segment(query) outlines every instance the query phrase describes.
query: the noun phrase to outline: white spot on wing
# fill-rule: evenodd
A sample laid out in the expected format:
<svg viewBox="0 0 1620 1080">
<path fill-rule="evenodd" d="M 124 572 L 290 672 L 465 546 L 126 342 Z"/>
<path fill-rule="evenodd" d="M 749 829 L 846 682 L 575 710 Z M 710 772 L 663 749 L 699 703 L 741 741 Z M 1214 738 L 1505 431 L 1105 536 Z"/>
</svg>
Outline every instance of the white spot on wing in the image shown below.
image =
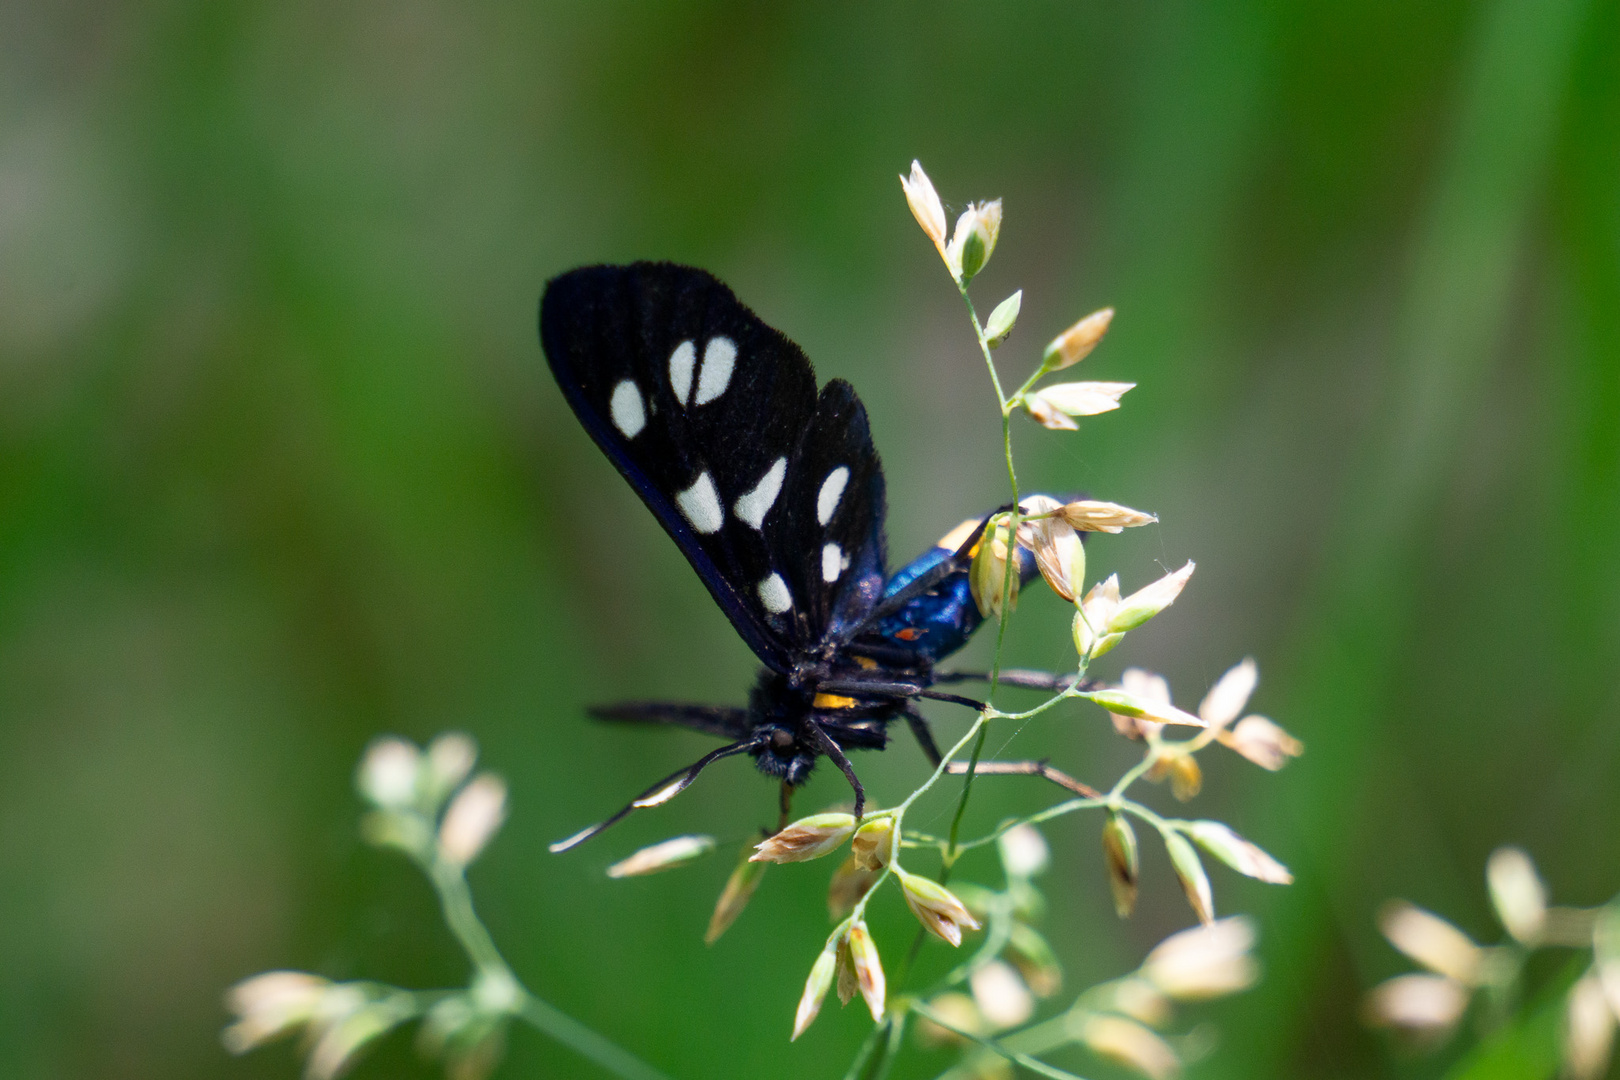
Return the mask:
<svg viewBox="0 0 1620 1080">
<path fill-rule="evenodd" d="M 817 501 L 817 517 L 820 524 L 825 526 L 829 523 L 837 509 L 849 478 L 849 468 L 840 466 L 830 472 L 820 489 Z"/>
<path fill-rule="evenodd" d="M 683 341 L 675 348 L 670 357 L 669 364 L 670 383 L 676 399 L 683 407 L 688 403 L 691 393 L 692 381 L 696 357 L 695 347 L 693 341 Z"/>
<path fill-rule="evenodd" d="M 785 582 L 779 574 L 773 572 L 759 583 L 758 592 L 762 603 L 766 610 L 774 614 L 779 614 L 792 608 L 792 598 Z"/>
<path fill-rule="evenodd" d="M 822 550 L 822 575 L 825 582 L 830 583 L 835 582 L 848 563 L 839 545 L 835 543 L 827 543 Z"/>
<path fill-rule="evenodd" d="M 737 353 L 736 345 L 730 338 L 719 336 L 710 339 L 706 345 L 694 404 L 701 405 L 716 400 L 726 389 L 733 372 Z"/>
<path fill-rule="evenodd" d="M 615 427 L 628 439 L 632 439 L 644 428 L 646 419 L 642 397 L 635 383 L 626 378 L 617 384 L 612 394 L 610 402 L 610 413 Z"/>
<path fill-rule="evenodd" d="M 689 489 L 676 493 L 676 501 L 684 515 L 697 532 L 707 534 L 717 532 L 723 524 L 723 513 L 713 481 L 708 472 L 703 471 Z"/>
<path fill-rule="evenodd" d="M 740 497 L 734 505 L 735 515 L 756 530 L 762 530 L 764 520 L 779 494 L 785 475 L 786 457 L 779 457 L 751 491 Z"/>
</svg>

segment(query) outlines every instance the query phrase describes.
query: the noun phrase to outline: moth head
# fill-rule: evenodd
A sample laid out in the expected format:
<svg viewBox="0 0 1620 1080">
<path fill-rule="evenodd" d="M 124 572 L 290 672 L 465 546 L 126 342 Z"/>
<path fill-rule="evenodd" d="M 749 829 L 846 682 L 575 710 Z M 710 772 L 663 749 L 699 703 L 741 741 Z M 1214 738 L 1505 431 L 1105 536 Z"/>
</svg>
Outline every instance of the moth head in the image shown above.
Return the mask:
<svg viewBox="0 0 1620 1080">
<path fill-rule="evenodd" d="M 797 735 L 788 727 L 772 723 L 761 726 L 756 732 L 756 748 L 752 752 L 760 771 L 783 780 L 791 786 L 797 786 L 807 781 L 814 763 L 814 753 L 801 743 Z"/>
</svg>

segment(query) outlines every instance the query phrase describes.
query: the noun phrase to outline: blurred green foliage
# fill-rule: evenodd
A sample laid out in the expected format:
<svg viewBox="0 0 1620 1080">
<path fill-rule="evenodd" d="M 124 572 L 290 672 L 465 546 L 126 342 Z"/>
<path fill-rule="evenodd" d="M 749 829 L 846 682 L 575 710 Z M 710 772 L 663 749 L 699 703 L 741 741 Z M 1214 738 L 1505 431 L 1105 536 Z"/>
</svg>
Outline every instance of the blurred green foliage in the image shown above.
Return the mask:
<svg viewBox="0 0 1620 1080">
<path fill-rule="evenodd" d="M 513 788 L 512 821 L 472 876 L 493 931 L 535 991 L 677 1076 L 839 1076 L 867 1026 L 854 1009 L 785 1041 L 801 982 L 825 931 L 823 872 L 776 868 L 739 924 L 712 949 L 700 937 L 729 859 L 646 880 L 609 882 L 601 868 L 639 843 L 696 828 L 736 839 L 774 815 L 774 791 L 736 762 L 675 803 L 563 858 L 543 848 L 695 754 L 698 735 L 593 729 L 581 704 L 625 696 L 741 701 L 753 662 L 666 539 L 578 428 L 543 369 L 533 316 L 546 277 L 579 263 L 659 256 L 706 266 L 867 400 L 888 472 L 894 561 L 1003 496 L 994 403 L 948 282 L 907 212 L 894 176 L 920 156 L 949 202 L 1003 195 L 1007 216 L 997 257 L 976 286 L 982 305 L 1026 288 L 1008 370 L 1076 316 L 1107 303 L 1120 313 L 1088 376 L 1140 382 L 1123 409 L 1066 438 L 1020 427 L 1022 475 L 1032 488 L 1085 489 L 1162 515 L 1158 530 L 1096 541 L 1090 563 L 1134 583 L 1192 556 L 1201 570 L 1179 605 L 1102 664 L 1159 667 L 1187 704 L 1245 653 L 1261 661 L 1260 707 L 1307 741 L 1308 756 L 1275 778 L 1232 758 L 1210 775 L 1204 802 L 1300 874 L 1286 891 L 1217 876 L 1217 906 L 1260 916 L 1268 981 L 1216 1010 L 1225 1044 L 1197 1076 L 1426 1075 L 1435 1067 L 1392 1058 L 1354 1015 L 1361 989 L 1403 965 L 1372 928 L 1376 903 L 1398 894 L 1487 926 L 1478 868 L 1502 841 L 1530 848 L 1560 898 L 1600 902 L 1620 881 L 1620 24 L 1613 0 L 1201 0 L 902 4 L 265 2 L 20 2 L 0 7 L 0 1063 L 19 1078 L 294 1076 L 286 1049 L 229 1061 L 217 1042 L 223 986 L 269 966 L 451 985 L 464 975 L 421 881 L 357 839 L 350 770 L 373 733 L 468 729 Z M 1165 865 L 1149 862 L 1137 918 L 1115 929 L 1093 818 L 1055 824 L 1051 930 L 1075 986 L 1120 973 L 1188 917 Z M 1075 708 L 1023 730 L 1013 748 L 1097 781 L 1129 759 L 1100 714 Z M 1070 662 L 1062 605 L 1030 595 L 1008 656 L 1030 666 Z M 567 1051 L 520 1032 L 501 1076 L 586 1075 Z M 878 801 L 910 791 L 924 764 L 906 741 L 861 767 Z M 1049 796 L 1013 779 L 983 782 L 969 813 L 985 822 Z M 426 1075 L 398 1037 L 359 1076 Z M 899 905 L 873 914 L 880 947 L 910 942 Z M 949 1056 L 916 1051 L 898 1075 L 934 1075 Z M 820 776 L 800 805 L 842 798 L 838 776 Z"/>
</svg>

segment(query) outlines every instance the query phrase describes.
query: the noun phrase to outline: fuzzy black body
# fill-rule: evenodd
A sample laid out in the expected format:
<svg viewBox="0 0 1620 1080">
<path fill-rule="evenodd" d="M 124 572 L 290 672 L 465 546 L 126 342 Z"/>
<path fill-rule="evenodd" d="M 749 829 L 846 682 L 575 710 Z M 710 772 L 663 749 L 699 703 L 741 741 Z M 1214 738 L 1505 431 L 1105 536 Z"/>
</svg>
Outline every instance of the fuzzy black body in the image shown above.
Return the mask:
<svg viewBox="0 0 1620 1080">
<path fill-rule="evenodd" d="M 886 570 L 884 477 L 862 404 L 848 383 L 835 379 L 819 390 L 810 362 L 795 344 L 754 315 L 723 284 L 702 270 L 662 263 L 586 267 L 553 279 L 542 298 L 539 331 L 552 374 L 585 429 L 675 540 L 732 624 L 765 665 L 746 709 L 658 703 L 627 703 L 591 710 L 601 719 L 682 725 L 726 738 L 728 744 L 650 789 L 612 818 L 553 848 L 579 843 L 634 809 L 671 799 L 714 759 L 744 753 L 790 788 L 805 782 L 819 756 L 832 757 L 864 800 L 845 750 L 884 748 L 889 723 L 904 716 L 932 758 L 938 754 L 910 700 L 921 695 L 960 700 L 931 690 L 935 662 L 961 646 L 982 620 L 966 582 L 978 530 L 969 530 L 958 545 L 932 549 L 891 577 Z M 1032 560 L 1021 558 L 1022 576 L 1033 574 Z"/>
</svg>

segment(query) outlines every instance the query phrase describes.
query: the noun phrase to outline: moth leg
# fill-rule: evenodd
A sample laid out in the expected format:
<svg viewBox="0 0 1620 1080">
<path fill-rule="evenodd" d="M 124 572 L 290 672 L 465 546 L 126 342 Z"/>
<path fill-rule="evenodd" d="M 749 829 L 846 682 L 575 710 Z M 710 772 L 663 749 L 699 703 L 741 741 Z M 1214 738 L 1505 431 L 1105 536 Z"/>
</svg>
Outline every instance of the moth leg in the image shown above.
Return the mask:
<svg viewBox="0 0 1620 1080">
<path fill-rule="evenodd" d="M 1066 690 L 1072 688 L 1084 691 L 1099 688 L 1102 684 L 1094 680 L 1080 678 L 1072 673 L 1057 674 L 1023 669 L 1006 669 L 999 674 L 999 683 L 1024 688 L 1051 691 Z M 934 682 L 949 684 L 968 681 L 991 682 L 989 673 L 954 671 L 934 674 Z"/>
<path fill-rule="evenodd" d="M 776 831 L 779 832 L 787 826 L 791 817 L 792 787 L 784 780 L 780 785 L 779 800 L 779 806 L 780 810 L 778 826 Z"/>
<path fill-rule="evenodd" d="M 895 681 L 851 679 L 821 681 L 817 685 L 818 690 L 836 694 L 904 699 L 913 697 L 924 691 L 924 687 L 919 683 Z"/>
<path fill-rule="evenodd" d="M 938 768 L 942 761 L 942 756 L 937 746 L 926 718 L 914 710 L 908 708 L 904 714 L 909 727 L 925 755 L 934 767 Z"/>
<path fill-rule="evenodd" d="M 721 759 L 750 749 L 756 743 L 752 738 L 722 747 L 707 754 L 691 765 L 672 774 L 649 788 L 612 816 L 564 840 L 551 844 L 548 849 L 553 853 L 560 853 L 580 844 L 615 824 L 637 809 L 660 805 L 682 792 L 710 764 Z"/>
<path fill-rule="evenodd" d="M 818 689 L 830 693 L 884 697 L 903 699 L 921 697 L 958 704 L 981 712 L 985 707 L 985 703 L 958 695 L 932 691 L 919 684 L 906 682 L 851 679 L 825 681 L 818 684 Z"/>
<path fill-rule="evenodd" d="M 1043 761 L 980 761 L 974 769 L 975 775 L 1027 775 L 1041 777 L 1083 797 L 1093 799 L 1102 799 L 1102 794 L 1095 789 L 1048 765 Z M 969 762 L 953 762 L 946 764 L 946 772 L 950 775 L 966 774 Z"/>
<path fill-rule="evenodd" d="M 818 749 L 835 763 L 845 775 L 855 794 L 854 816 L 858 822 L 863 815 L 865 804 L 865 792 L 850 762 L 842 750 L 823 729 L 820 724 L 812 720 L 807 725 Z"/>
<path fill-rule="evenodd" d="M 917 696 L 929 699 L 947 702 L 964 706 L 978 712 L 983 712 L 987 707 L 987 703 L 974 699 L 958 695 L 929 690 L 921 690 Z"/>
</svg>

